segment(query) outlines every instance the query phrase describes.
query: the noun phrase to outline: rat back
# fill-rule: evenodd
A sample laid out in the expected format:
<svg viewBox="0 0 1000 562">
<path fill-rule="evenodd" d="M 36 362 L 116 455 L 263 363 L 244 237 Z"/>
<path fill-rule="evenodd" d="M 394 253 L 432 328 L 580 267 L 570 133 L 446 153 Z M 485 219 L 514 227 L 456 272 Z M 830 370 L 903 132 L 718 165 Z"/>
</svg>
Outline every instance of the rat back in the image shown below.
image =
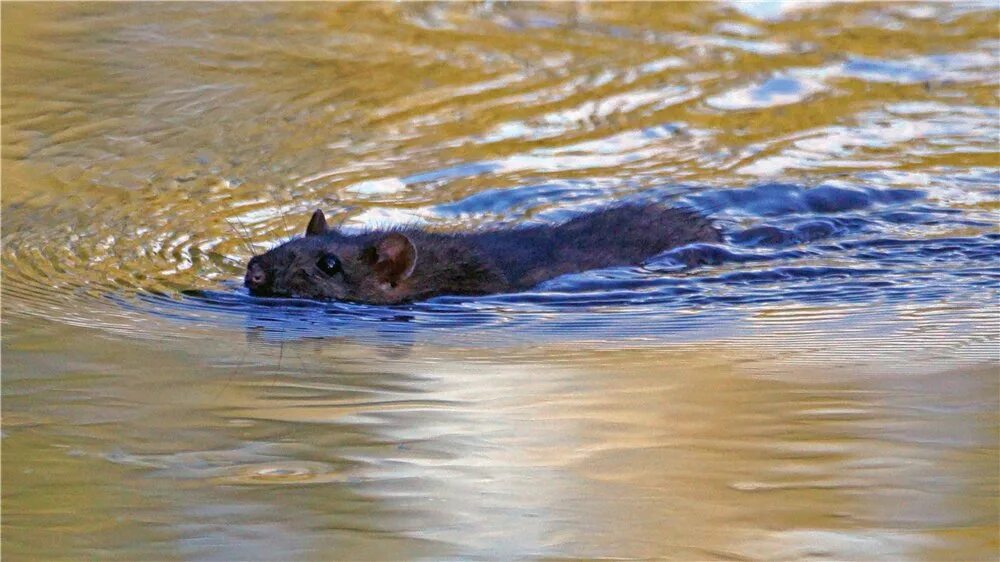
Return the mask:
<svg viewBox="0 0 1000 562">
<path fill-rule="evenodd" d="M 669 249 L 697 242 L 720 242 L 722 235 L 709 219 L 692 209 L 668 207 L 658 204 L 629 204 L 580 216 L 558 226 L 538 226 L 506 231 L 488 231 L 473 235 L 473 241 L 504 273 L 514 287 L 522 289 L 563 274 L 607 267 L 641 264 L 646 260 Z"/>
</svg>

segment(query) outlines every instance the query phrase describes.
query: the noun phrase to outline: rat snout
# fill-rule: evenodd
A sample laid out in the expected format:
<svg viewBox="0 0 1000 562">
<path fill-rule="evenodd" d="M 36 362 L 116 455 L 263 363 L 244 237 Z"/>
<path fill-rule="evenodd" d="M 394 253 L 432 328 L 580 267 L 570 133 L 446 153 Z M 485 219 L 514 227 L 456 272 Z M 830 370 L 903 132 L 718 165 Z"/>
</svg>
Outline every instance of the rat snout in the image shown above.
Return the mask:
<svg viewBox="0 0 1000 562">
<path fill-rule="evenodd" d="M 262 266 L 258 263 L 251 262 L 248 266 L 244 281 L 244 285 L 249 289 L 252 294 L 258 294 L 264 292 L 268 284 L 268 277 L 266 272 Z"/>
</svg>

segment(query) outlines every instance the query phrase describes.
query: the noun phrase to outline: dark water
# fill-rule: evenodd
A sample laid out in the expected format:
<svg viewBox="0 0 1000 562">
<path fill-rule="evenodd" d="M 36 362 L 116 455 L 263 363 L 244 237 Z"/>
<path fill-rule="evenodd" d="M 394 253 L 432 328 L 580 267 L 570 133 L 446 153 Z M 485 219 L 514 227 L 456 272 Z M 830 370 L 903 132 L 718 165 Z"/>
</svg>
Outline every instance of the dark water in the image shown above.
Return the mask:
<svg viewBox="0 0 1000 562">
<path fill-rule="evenodd" d="M 1000 13 L 989 3 L 845 5 L 759 2 L 723 4 L 3 4 L 3 548 L 10 559 L 437 559 L 584 558 L 921 560 L 994 559 L 997 551 L 1000 236 L 997 84 Z M 717 219 L 726 242 L 675 249 L 638 266 L 556 278 L 529 292 L 386 307 L 249 297 L 240 283 L 247 258 L 301 232 L 316 207 L 344 229 L 405 223 L 443 230 L 558 222 L 602 206 L 635 199 L 691 206 Z"/>
</svg>

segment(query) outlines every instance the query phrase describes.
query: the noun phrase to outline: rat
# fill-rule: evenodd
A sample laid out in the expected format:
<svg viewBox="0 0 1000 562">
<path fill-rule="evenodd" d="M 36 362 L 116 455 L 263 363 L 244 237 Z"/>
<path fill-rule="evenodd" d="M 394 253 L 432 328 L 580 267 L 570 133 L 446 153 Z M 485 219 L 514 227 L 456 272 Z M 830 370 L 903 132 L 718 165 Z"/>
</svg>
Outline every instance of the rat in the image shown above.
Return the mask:
<svg viewBox="0 0 1000 562">
<path fill-rule="evenodd" d="M 244 283 L 252 295 L 333 300 L 386 305 L 407 303 L 444 295 L 482 295 L 523 291 L 560 275 L 616 266 L 636 266 L 666 250 L 693 243 L 721 243 L 723 235 L 710 219 L 691 209 L 652 203 L 620 205 L 582 215 L 561 224 L 453 233 L 428 232 L 417 228 L 403 227 L 350 234 L 328 227 L 323 210 L 315 210 L 302 237 L 293 239 L 249 260 Z"/>
</svg>

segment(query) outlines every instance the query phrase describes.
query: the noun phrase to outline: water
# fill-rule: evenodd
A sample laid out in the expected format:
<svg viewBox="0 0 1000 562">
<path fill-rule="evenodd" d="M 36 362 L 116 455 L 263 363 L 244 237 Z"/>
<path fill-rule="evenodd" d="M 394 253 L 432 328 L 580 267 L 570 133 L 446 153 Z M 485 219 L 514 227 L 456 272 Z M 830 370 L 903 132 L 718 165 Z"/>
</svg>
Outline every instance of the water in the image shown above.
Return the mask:
<svg viewBox="0 0 1000 562">
<path fill-rule="evenodd" d="M 3 548 L 9 559 L 558 559 L 567 558 L 929 560 L 994 559 L 998 548 L 998 296 L 1000 264 L 996 9 L 992 4 L 817 4 L 760 2 L 676 4 L 3 4 Z M 695 207 L 717 218 L 727 242 L 677 249 L 638 267 L 608 269 L 555 279 L 525 294 L 439 300 L 393 308 L 249 297 L 239 283 L 248 257 L 301 232 L 315 207 L 344 228 L 410 222 L 441 230 L 557 222 L 615 201 L 652 200 Z"/>
</svg>

